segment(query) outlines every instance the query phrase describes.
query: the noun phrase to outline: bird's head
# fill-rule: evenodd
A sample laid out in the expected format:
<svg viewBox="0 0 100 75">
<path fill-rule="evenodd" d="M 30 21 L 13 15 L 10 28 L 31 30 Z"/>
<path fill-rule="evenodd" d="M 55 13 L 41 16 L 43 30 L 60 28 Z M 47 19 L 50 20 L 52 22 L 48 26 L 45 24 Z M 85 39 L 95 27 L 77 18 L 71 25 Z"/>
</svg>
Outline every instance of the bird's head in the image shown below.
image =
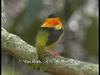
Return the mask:
<svg viewBox="0 0 100 75">
<path fill-rule="evenodd" d="M 49 18 L 46 18 L 42 26 L 41 24 L 41 27 L 49 28 L 53 28 L 57 30 L 59 30 L 63 29 L 63 25 L 59 17 L 53 16 L 55 15 L 51 15 L 49 16 L 47 17 Z"/>
</svg>

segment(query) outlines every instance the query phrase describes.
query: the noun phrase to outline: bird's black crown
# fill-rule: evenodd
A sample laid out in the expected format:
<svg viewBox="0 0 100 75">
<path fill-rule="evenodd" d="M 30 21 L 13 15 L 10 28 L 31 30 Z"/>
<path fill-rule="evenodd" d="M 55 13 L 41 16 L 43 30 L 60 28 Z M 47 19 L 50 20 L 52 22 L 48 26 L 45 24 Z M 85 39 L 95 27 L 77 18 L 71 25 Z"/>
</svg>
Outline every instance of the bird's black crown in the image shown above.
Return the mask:
<svg viewBox="0 0 100 75">
<path fill-rule="evenodd" d="M 49 18 L 54 18 L 59 17 L 55 14 L 52 14 L 47 17 Z"/>
</svg>

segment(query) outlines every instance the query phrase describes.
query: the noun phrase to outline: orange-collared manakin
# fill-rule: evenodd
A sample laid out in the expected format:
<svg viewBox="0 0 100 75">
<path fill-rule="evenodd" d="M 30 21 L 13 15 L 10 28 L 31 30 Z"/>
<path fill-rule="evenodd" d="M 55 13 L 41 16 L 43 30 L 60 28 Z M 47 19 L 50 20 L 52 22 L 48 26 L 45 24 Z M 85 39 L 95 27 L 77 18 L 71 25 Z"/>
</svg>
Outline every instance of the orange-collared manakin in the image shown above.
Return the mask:
<svg viewBox="0 0 100 75">
<path fill-rule="evenodd" d="M 53 16 L 55 15 L 51 15 L 47 17 L 41 26 L 36 38 L 36 46 L 38 53 L 38 54 L 41 58 L 41 55 L 45 54 L 46 50 L 45 52 L 45 49 L 49 49 L 54 46 L 60 37 L 63 31 L 63 25 L 59 17 Z"/>
</svg>

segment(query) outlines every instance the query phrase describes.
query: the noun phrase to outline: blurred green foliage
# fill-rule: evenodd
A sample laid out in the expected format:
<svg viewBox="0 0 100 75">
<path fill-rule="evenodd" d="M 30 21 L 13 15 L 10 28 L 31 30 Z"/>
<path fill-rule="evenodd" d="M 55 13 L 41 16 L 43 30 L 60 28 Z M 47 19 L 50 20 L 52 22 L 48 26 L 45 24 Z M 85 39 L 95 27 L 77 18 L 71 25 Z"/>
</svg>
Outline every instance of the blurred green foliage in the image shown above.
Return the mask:
<svg viewBox="0 0 100 75">
<path fill-rule="evenodd" d="M 15 17 L 11 23 L 10 22 L 11 26 L 8 30 L 10 32 L 18 35 L 19 36 L 28 43 L 33 45 L 35 41 L 34 40 L 37 32 L 41 24 L 41 20 L 39 19 L 38 14 L 39 13 L 41 8 L 42 8 L 42 5 L 41 0 L 36 1 L 38 0 L 29 0 L 25 8 L 26 9 L 23 9 L 21 13 L 15 16 Z"/>
<path fill-rule="evenodd" d="M 98 44 L 99 40 L 98 35 L 98 25 L 97 27 L 98 21 L 96 17 L 90 17 L 91 21 L 90 25 L 91 24 L 90 26 L 86 28 L 85 35 L 86 33 L 84 41 L 84 45 L 88 53 L 93 56 L 97 56 L 98 54 L 98 49 L 99 51 Z"/>
<path fill-rule="evenodd" d="M 10 66 L 7 65 L 3 67 L 1 73 L 3 75 L 21 75 L 23 74 L 14 68 Z"/>
<path fill-rule="evenodd" d="M 63 16 L 64 20 L 68 20 L 74 11 L 78 9 L 83 5 L 85 4 L 86 0 L 65 0 L 65 4 Z"/>
</svg>

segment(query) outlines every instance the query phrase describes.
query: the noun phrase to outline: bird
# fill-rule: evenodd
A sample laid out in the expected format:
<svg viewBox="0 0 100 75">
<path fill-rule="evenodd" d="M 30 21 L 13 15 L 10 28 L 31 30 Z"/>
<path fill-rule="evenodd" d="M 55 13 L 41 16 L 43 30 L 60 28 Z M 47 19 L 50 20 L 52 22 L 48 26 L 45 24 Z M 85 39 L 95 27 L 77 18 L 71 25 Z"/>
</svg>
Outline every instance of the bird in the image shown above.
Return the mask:
<svg viewBox="0 0 100 75">
<path fill-rule="evenodd" d="M 64 28 L 64 27 L 61 21 L 60 17 L 56 16 L 51 14 L 52 15 L 50 15 L 45 19 L 43 23 L 40 27 L 40 29 L 37 34 L 36 39 L 36 47 L 39 57 L 45 56 L 46 52 L 45 50 L 46 50 L 52 55 L 56 56 L 56 53 L 52 52 L 54 51 L 49 51 L 56 46 L 56 44 L 60 38 L 63 32 Z"/>
</svg>

